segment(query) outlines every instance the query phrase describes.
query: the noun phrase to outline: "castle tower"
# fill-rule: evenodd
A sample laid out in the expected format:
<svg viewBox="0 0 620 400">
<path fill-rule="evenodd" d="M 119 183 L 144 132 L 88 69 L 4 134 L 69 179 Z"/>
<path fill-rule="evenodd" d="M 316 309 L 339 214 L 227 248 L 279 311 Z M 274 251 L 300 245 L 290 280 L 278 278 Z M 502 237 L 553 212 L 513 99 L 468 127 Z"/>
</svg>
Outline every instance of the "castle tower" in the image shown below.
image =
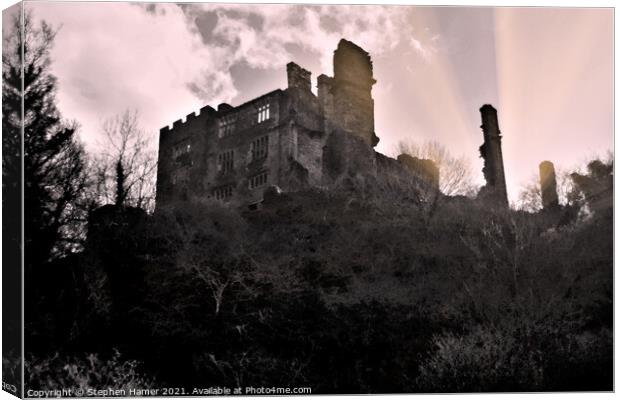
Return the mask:
<svg viewBox="0 0 620 400">
<path fill-rule="evenodd" d="M 539 166 L 540 181 L 543 209 L 545 210 L 556 209 L 559 205 L 557 190 L 556 177 L 553 163 L 549 161 L 542 161 Z"/>
<path fill-rule="evenodd" d="M 341 39 L 335 52 L 333 60 L 334 68 L 334 77 L 331 83 L 331 93 L 333 97 L 334 114 L 338 125 L 344 131 L 359 137 L 371 146 L 375 146 L 379 140 L 375 134 L 374 127 L 374 101 L 371 95 L 372 87 L 376 82 L 373 76 L 373 68 L 371 58 L 367 52 L 352 42 Z"/>
<path fill-rule="evenodd" d="M 493 106 L 486 104 L 480 108 L 482 123 L 481 127 L 483 131 L 484 138 L 484 142 L 479 149 L 481 156 L 484 160 L 483 174 L 487 183 L 481 190 L 481 194 L 483 198 L 493 201 L 502 206 L 508 206 L 507 194 L 501 145 L 501 134 L 498 123 L 497 111 Z"/>
</svg>

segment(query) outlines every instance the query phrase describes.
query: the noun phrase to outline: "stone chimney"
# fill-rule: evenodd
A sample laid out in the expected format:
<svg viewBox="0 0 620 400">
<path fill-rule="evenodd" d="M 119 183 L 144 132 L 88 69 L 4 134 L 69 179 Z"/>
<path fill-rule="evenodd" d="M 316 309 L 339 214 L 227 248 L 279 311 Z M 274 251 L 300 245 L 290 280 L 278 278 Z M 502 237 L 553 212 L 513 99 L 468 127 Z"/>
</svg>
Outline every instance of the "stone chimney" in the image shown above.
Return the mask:
<svg viewBox="0 0 620 400">
<path fill-rule="evenodd" d="M 287 65 L 287 70 L 288 88 L 298 88 L 310 92 L 311 90 L 311 72 L 304 69 L 297 64 L 293 62 L 289 62 Z"/>
<path fill-rule="evenodd" d="M 497 112 L 493 106 L 486 104 L 480 108 L 482 123 L 481 127 L 483 131 L 484 142 L 479 149 L 481 156 L 484 160 L 483 173 L 487 184 L 481 189 L 481 196 L 502 206 L 508 207 L 508 203 L 501 144 L 501 134 L 498 123 Z"/>
<path fill-rule="evenodd" d="M 559 204 L 557 192 L 557 188 L 555 171 L 553 162 L 548 161 L 544 161 L 539 164 L 540 186 L 542 199 L 543 209 L 548 210 L 557 208 Z"/>
</svg>

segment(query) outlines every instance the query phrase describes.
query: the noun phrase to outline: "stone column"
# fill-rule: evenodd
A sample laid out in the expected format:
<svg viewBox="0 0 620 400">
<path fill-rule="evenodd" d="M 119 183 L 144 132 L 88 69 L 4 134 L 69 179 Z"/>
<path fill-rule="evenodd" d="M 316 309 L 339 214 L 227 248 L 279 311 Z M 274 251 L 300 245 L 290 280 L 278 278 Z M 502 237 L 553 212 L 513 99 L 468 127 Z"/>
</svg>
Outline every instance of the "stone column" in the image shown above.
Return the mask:
<svg viewBox="0 0 620 400">
<path fill-rule="evenodd" d="M 493 106 L 486 104 L 480 108 L 482 123 L 481 127 L 483 131 L 484 142 L 479 149 L 481 156 L 484 160 L 483 174 L 487 183 L 482 189 L 480 194 L 484 198 L 506 207 L 508 206 L 508 202 L 501 145 L 501 132 L 498 124 L 497 111 Z"/>
<path fill-rule="evenodd" d="M 553 162 L 548 161 L 544 161 L 539 164 L 540 186 L 542 199 L 543 209 L 546 210 L 557 208 L 559 204 L 557 192 L 557 187 L 555 171 Z"/>
</svg>

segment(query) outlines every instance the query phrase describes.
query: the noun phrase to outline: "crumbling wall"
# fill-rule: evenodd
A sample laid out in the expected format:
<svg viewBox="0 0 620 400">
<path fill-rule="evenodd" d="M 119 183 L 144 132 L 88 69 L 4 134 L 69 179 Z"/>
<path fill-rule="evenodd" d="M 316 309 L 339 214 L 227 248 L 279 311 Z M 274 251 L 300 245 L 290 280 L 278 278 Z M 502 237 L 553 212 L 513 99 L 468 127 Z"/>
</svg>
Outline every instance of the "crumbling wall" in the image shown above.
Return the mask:
<svg viewBox="0 0 620 400">
<path fill-rule="evenodd" d="M 321 184 L 323 171 L 322 168 L 323 164 L 322 162 L 324 142 L 322 132 L 310 130 L 300 126 L 298 128 L 298 162 L 308 170 L 308 184 L 316 186 Z"/>
<path fill-rule="evenodd" d="M 401 155 L 396 159 L 384 155 L 380 153 L 375 153 L 377 164 L 377 181 L 380 186 L 385 186 L 393 190 L 399 191 L 409 199 L 421 204 L 422 203 L 431 204 L 441 196 L 438 186 L 439 180 L 439 172 L 433 161 L 416 158 L 408 155 Z"/>
<path fill-rule="evenodd" d="M 334 123 L 343 131 L 359 137 L 370 146 L 375 146 L 379 141 L 374 131 L 374 101 L 371 95 L 372 87 L 376 82 L 373 76 L 373 70 L 371 58 L 367 52 L 352 42 L 342 39 L 334 53 L 334 75 L 330 92 L 333 96 L 333 113 Z"/>
<path fill-rule="evenodd" d="M 288 121 L 282 121 L 288 123 L 288 129 L 287 138 L 282 138 L 291 144 L 291 150 L 283 153 L 282 173 L 281 188 L 285 190 L 292 190 L 299 187 L 307 187 L 307 185 L 320 185 L 322 178 L 322 150 L 325 144 L 326 136 L 324 128 L 324 116 L 320 99 L 311 92 L 310 87 L 309 74 L 302 68 L 293 63 L 289 63 L 288 70 L 293 72 L 299 78 L 289 78 L 289 88 L 286 92 L 287 96 Z M 303 81 L 303 88 L 292 82 Z M 304 170 L 306 174 L 299 174 L 300 169 Z M 291 159 L 295 162 L 289 163 L 287 158 Z M 301 176 L 306 181 L 300 182 Z"/>
<path fill-rule="evenodd" d="M 426 184 L 431 188 L 439 191 L 439 170 L 434 161 L 429 159 L 422 159 L 405 154 L 402 154 L 397 157 L 398 162 L 407 168 L 407 169 L 410 174 Z"/>
<path fill-rule="evenodd" d="M 323 118 L 323 125 L 322 129 L 327 135 L 336 128 L 335 122 L 334 105 L 334 98 L 332 92 L 333 78 L 321 73 L 317 79 L 317 86 L 318 98 Z"/>
<path fill-rule="evenodd" d="M 303 68 L 297 64 L 293 62 L 289 62 L 287 65 L 287 74 L 288 88 L 293 90 L 293 88 L 311 92 L 311 72 Z"/>
</svg>

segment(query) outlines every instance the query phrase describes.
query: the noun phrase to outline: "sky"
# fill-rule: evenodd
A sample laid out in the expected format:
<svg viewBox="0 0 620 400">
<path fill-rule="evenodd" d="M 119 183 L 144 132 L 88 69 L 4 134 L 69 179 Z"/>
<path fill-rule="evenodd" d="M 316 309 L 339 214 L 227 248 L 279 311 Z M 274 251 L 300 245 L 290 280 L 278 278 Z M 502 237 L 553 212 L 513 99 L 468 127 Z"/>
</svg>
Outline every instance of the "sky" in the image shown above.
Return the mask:
<svg viewBox="0 0 620 400">
<path fill-rule="evenodd" d="M 80 135 L 89 150 L 96 151 L 103 140 L 101 129 L 102 122 L 128 109 L 138 111 L 143 126 L 157 143 L 159 129 L 208 104 L 215 107 L 222 102 L 237 105 L 278 88 L 286 89 L 286 64 L 292 60 L 312 72 L 313 88 L 319 74 L 333 75 L 332 56 L 341 37 L 353 41 L 370 53 L 374 67 L 375 130 L 380 139 L 376 150 L 395 157 L 399 141 L 439 141 L 454 155 L 467 157 L 472 164 L 477 184 L 484 184 L 478 148 L 482 143 L 479 108 L 488 102 L 497 108 L 503 139 L 504 164 L 510 200 L 515 201 L 521 187 L 537 175 L 539 162 L 550 159 L 560 169 L 574 166 L 593 156 L 613 149 L 614 130 L 613 10 L 609 8 L 528 8 L 312 5 L 285 4 L 261 5 L 88 2 L 30 2 L 25 8 L 59 29 L 52 52 L 52 72 L 58 79 L 58 106 L 64 118 L 81 123 Z"/>
</svg>

